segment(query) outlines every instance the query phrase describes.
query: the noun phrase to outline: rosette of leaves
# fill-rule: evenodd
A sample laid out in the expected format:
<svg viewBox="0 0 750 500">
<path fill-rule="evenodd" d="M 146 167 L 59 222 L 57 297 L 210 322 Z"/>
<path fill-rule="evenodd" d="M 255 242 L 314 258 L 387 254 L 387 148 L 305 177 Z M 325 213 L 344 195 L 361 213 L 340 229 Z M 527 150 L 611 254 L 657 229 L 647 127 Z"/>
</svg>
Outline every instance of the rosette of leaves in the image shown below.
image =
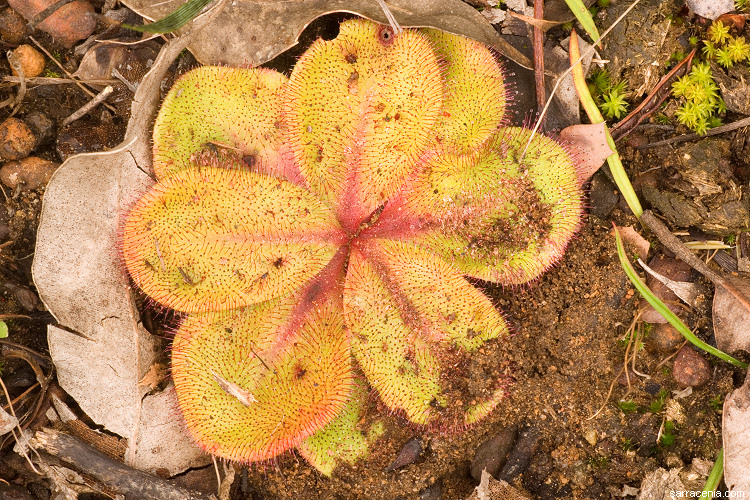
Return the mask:
<svg viewBox="0 0 750 500">
<path fill-rule="evenodd" d="M 180 408 L 189 434 L 207 452 L 238 462 L 266 460 L 294 447 L 321 471 L 329 474 L 338 462 L 357 460 L 379 434 L 378 425 L 361 428 L 370 387 L 388 409 L 416 425 L 457 431 L 489 414 L 507 392 L 500 349 L 509 332 L 500 311 L 467 277 L 515 286 L 536 278 L 560 257 L 580 222 L 582 203 L 574 160 L 556 141 L 503 125 L 507 95 L 501 69 L 493 53 L 476 41 L 430 29 L 393 33 L 390 28 L 362 20 L 343 22 L 337 39 L 314 42 L 288 77 L 270 70 L 203 67 L 184 75 L 167 95 L 154 127 L 154 185 L 132 207 L 123 219 L 121 252 L 132 281 L 155 303 L 185 315 L 172 343 L 172 370 Z"/>
</svg>

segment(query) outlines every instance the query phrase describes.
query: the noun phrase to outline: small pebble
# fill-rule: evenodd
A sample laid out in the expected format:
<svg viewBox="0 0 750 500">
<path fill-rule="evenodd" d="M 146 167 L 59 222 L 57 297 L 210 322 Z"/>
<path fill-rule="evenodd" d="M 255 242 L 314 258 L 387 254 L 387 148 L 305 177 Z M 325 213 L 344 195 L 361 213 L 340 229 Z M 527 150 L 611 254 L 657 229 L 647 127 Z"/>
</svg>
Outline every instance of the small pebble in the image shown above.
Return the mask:
<svg viewBox="0 0 750 500">
<path fill-rule="evenodd" d="M 644 391 L 649 394 L 653 396 L 657 395 L 661 389 L 661 388 L 660 384 L 653 382 L 647 382 L 644 386 Z"/>
<path fill-rule="evenodd" d="M 673 369 L 673 378 L 680 386 L 685 387 L 691 386 L 696 387 L 703 385 L 710 379 L 711 372 L 709 364 L 704 357 L 689 346 L 685 345 L 678 353 L 675 359 Z"/>
<path fill-rule="evenodd" d="M 16 160 L 27 157 L 33 149 L 36 142 L 36 138 L 30 128 L 23 120 L 16 118 L 9 118 L 0 125 L 0 158 L 7 160 Z"/>
<path fill-rule="evenodd" d="M 424 449 L 422 441 L 419 437 L 415 437 L 405 443 L 395 460 L 385 469 L 385 472 L 390 472 L 413 463 L 417 461 L 422 456 Z"/>
<path fill-rule="evenodd" d="M 19 186 L 24 190 L 30 191 L 38 189 L 47 185 L 52 175 L 59 167 L 58 163 L 36 157 L 28 157 L 20 160 L 7 162 L 0 170 L 0 181 L 8 187 L 14 189 Z"/>
<path fill-rule="evenodd" d="M 589 427 L 584 430 L 583 435 L 584 438 L 590 445 L 595 446 L 598 440 L 598 436 L 597 431 L 593 428 Z"/>
<path fill-rule="evenodd" d="M 679 345 L 685 340 L 682 334 L 680 334 L 670 323 L 661 323 L 653 326 L 649 335 L 646 340 L 646 346 L 651 349 L 655 350 L 662 353 L 672 353 L 678 345 Z"/>
<path fill-rule="evenodd" d="M 0 38 L 4 41 L 10 44 L 20 44 L 28 34 L 28 29 L 27 24 L 23 17 L 11 8 L 5 8 L 0 13 Z"/>
<path fill-rule="evenodd" d="M 470 470 L 472 478 L 477 482 L 481 481 L 481 476 L 482 470 L 486 470 L 492 477 L 496 476 L 506 461 L 508 454 L 512 448 L 516 437 L 516 430 L 513 426 L 505 429 L 478 447 L 472 460 Z"/>
<path fill-rule="evenodd" d="M 627 375 L 624 370 L 617 378 L 617 383 L 622 386 L 625 386 L 637 384 L 640 379 L 630 365 L 628 365 L 627 370 Z"/>
<path fill-rule="evenodd" d="M 44 55 L 33 47 L 27 44 L 22 44 L 12 51 L 15 57 L 17 58 L 21 65 L 23 72 L 25 78 L 32 78 L 41 74 L 44 70 L 46 63 Z M 11 68 L 14 75 L 19 76 L 15 71 Z"/>
</svg>

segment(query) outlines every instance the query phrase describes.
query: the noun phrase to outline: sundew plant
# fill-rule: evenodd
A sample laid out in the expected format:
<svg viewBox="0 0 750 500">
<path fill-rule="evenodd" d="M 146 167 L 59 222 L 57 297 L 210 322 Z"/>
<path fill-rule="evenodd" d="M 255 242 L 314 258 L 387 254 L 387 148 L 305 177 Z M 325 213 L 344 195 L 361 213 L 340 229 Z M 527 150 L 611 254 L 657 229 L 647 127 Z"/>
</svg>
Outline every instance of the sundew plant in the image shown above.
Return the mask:
<svg viewBox="0 0 750 500">
<path fill-rule="evenodd" d="M 423 428 L 458 431 L 488 415 L 508 392 L 500 350 L 509 333 L 502 315 L 475 284 L 478 279 L 512 286 L 534 280 L 560 258 L 581 220 L 582 198 L 574 160 L 558 142 L 505 124 L 507 93 L 501 68 L 494 54 L 478 42 L 432 29 L 408 30 L 396 35 L 387 27 L 361 19 L 343 22 L 337 39 L 316 41 L 299 60 L 289 78 L 272 70 L 202 67 L 185 74 L 167 95 L 154 126 L 154 183 L 123 218 L 121 252 L 131 280 L 152 302 L 181 314 L 172 349 L 172 373 L 184 425 L 196 444 L 210 454 L 244 463 L 266 460 L 293 448 L 327 475 L 338 463 L 363 457 L 379 432 L 377 425 L 363 429 L 359 423 L 369 398 L 377 397 L 391 414 Z"/>
</svg>

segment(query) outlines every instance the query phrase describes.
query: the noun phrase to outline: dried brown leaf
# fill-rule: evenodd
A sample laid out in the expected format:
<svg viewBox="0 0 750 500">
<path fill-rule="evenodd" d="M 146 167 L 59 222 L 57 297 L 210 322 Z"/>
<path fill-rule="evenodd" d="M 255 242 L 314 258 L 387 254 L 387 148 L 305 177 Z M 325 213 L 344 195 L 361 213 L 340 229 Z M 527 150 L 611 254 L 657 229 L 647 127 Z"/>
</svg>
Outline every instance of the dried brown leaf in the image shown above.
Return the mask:
<svg viewBox="0 0 750 500">
<path fill-rule="evenodd" d="M 300 34 L 308 24 L 318 17 L 335 12 L 346 12 L 359 15 L 374 21 L 387 24 L 387 19 L 377 2 L 373 0 L 272 0 L 260 2 L 238 0 L 231 3 L 219 16 L 210 28 L 199 34 L 188 47 L 202 64 L 225 64 L 233 66 L 256 66 L 268 61 L 277 55 L 295 45 Z M 389 0 L 388 5 L 401 27 L 431 27 L 477 40 L 496 49 L 503 55 L 527 68 L 531 67 L 530 61 L 501 38 L 489 22 L 476 10 L 460 0 Z M 151 20 L 160 19 L 180 6 L 186 0 L 169 0 L 162 2 L 154 2 L 150 0 L 127 0 L 122 2 L 141 15 Z"/>
<path fill-rule="evenodd" d="M 750 468 L 750 423 L 750 377 L 746 377 L 744 385 L 735 391 L 726 399 L 723 409 L 723 415 L 722 434 L 724 450 L 724 480 L 730 491 L 750 491 L 750 476 L 748 472 Z"/>
<path fill-rule="evenodd" d="M 560 138 L 570 144 L 574 149 L 579 160 L 578 168 L 578 176 L 582 183 L 592 176 L 602 165 L 610 155 L 614 153 L 607 142 L 606 135 L 606 123 L 602 122 L 597 124 L 582 124 L 570 126 L 560 131 Z"/>
<path fill-rule="evenodd" d="M 712 312 L 713 316 L 714 332 L 718 348 L 723 351 L 729 353 L 739 350 L 750 352 L 750 311 L 739 303 L 736 297 L 725 288 L 721 286 L 717 286 L 715 291 Z M 750 284 L 745 280 L 734 278 L 733 283 L 736 288 L 746 296 L 750 296 Z"/>
</svg>

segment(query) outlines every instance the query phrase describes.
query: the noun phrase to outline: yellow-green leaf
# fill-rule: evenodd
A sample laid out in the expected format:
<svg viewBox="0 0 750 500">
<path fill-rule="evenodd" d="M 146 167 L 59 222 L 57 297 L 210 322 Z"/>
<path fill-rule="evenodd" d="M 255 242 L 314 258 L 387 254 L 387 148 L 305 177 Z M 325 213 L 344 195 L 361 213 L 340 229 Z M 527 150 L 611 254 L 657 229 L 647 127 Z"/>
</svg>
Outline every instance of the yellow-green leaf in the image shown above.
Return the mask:
<svg viewBox="0 0 750 500">
<path fill-rule="evenodd" d="M 326 265 L 345 239 L 331 210 L 304 189 L 285 180 L 247 171 L 205 167 L 181 170 L 157 183 L 132 207 L 123 224 L 121 248 L 124 262 L 134 282 L 155 301 L 164 306 L 186 312 L 206 311 L 239 307 L 287 294 L 305 284 Z"/>
</svg>

